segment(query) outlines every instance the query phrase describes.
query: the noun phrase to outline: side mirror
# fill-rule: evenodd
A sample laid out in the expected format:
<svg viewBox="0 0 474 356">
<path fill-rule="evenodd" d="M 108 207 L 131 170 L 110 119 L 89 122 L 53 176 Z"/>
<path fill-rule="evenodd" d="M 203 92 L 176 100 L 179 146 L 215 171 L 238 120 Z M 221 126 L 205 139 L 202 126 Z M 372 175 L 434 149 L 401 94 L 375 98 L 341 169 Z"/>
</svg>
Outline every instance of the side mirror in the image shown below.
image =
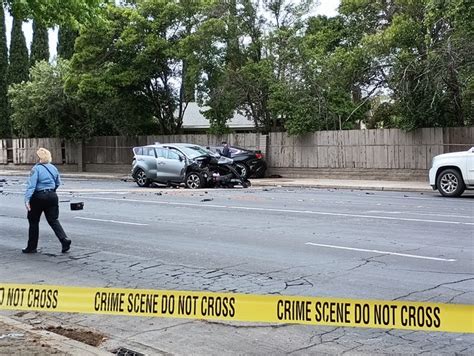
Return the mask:
<svg viewBox="0 0 474 356">
<path fill-rule="evenodd" d="M 184 157 L 180 155 L 179 154 L 179 159 L 181 162 L 184 161 Z"/>
</svg>

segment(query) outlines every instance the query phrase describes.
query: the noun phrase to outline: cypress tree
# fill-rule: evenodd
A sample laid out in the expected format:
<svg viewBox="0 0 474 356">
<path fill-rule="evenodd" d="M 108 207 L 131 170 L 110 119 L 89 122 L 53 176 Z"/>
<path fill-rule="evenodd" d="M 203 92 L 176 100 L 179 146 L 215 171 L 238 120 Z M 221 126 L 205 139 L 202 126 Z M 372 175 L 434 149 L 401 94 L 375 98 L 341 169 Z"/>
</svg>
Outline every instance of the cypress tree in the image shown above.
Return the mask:
<svg viewBox="0 0 474 356">
<path fill-rule="evenodd" d="M 33 36 L 31 48 L 30 65 L 31 67 L 38 61 L 44 60 L 48 62 L 49 60 L 49 44 L 48 31 L 46 27 L 40 23 L 35 20 L 33 22 Z"/>
<path fill-rule="evenodd" d="M 11 137 L 11 126 L 10 119 L 8 113 L 8 102 L 7 95 L 8 87 L 7 83 L 8 61 L 8 52 L 6 38 L 6 33 L 3 3 L 0 7 L 0 138 L 5 137 Z"/>
<path fill-rule="evenodd" d="M 75 40 L 78 36 L 78 31 L 73 29 L 66 25 L 64 25 L 59 27 L 58 37 L 57 52 L 58 56 L 64 59 L 70 59 L 74 53 L 74 48 Z"/>
<path fill-rule="evenodd" d="M 20 83 L 23 81 L 28 81 L 29 77 L 29 65 L 28 50 L 26 44 L 25 37 L 22 28 L 23 19 L 13 16 L 13 22 L 11 35 L 10 52 L 10 64 L 8 72 L 8 84 Z"/>
</svg>

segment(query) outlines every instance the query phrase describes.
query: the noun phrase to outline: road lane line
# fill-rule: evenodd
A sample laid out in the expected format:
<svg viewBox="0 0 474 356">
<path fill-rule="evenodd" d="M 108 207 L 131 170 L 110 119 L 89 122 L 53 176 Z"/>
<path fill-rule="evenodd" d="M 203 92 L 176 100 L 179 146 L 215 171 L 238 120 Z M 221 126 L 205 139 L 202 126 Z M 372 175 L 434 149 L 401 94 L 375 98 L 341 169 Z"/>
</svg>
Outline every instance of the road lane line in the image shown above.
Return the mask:
<svg viewBox="0 0 474 356">
<path fill-rule="evenodd" d="M 167 202 L 132 199 L 123 199 L 99 197 L 89 197 L 90 199 L 101 200 L 105 200 L 125 202 L 130 202 L 145 203 L 163 205 L 180 206 L 199 207 L 204 208 L 209 207 L 223 209 L 246 210 L 260 211 L 277 212 L 300 214 L 304 214 L 334 216 L 351 217 L 369 219 L 391 220 L 400 221 L 422 222 L 433 223 L 457 225 L 466 225 L 473 226 L 474 223 L 453 221 L 435 220 L 410 218 L 392 217 L 387 216 L 367 215 L 343 213 L 339 213 L 323 212 L 307 210 L 281 209 L 273 208 L 251 207 L 235 206 L 231 206 L 215 204 L 206 204 L 175 202 Z"/>
<path fill-rule="evenodd" d="M 398 211 L 393 211 L 373 210 L 368 210 L 370 211 L 365 211 L 365 213 L 369 213 L 390 214 L 400 214 L 415 215 L 430 216 L 454 218 L 473 219 L 474 215 L 468 216 L 459 215 L 455 214 L 438 214 L 432 213 L 418 212 Z"/>
<path fill-rule="evenodd" d="M 94 221 L 107 222 L 121 224 L 131 225 L 144 226 L 148 226 L 148 224 L 139 223 L 127 222 L 113 220 L 101 219 L 92 218 L 80 217 L 75 217 L 75 219 L 88 220 Z"/>
<path fill-rule="evenodd" d="M 309 242 L 306 243 L 306 245 L 310 245 L 337 249 L 350 250 L 355 251 L 366 252 L 377 253 L 387 255 L 392 255 L 412 258 L 425 259 L 431 260 L 451 262 L 455 262 L 457 260 L 453 259 L 448 259 L 432 257 L 417 255 L 408 254 L 392 252 L 376 250 L 369 249 L 365 249 L 349 247 L 339 246 L 333 245 L 321 244 Z"/>
</svg>

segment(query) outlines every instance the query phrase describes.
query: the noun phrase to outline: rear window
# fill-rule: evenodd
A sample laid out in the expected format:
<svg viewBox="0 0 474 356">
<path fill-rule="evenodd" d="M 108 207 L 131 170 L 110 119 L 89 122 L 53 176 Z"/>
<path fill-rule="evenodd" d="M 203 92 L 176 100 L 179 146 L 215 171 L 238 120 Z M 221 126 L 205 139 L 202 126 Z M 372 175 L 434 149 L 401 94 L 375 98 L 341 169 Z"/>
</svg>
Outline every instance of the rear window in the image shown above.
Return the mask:
<svg viewBox="0 0 474 356">
<path fill-rule="evenodd" d="M 156 157 L 155 150 L 153 147 L 144 147 L 143 150 L 143 155 L 149 156 Z"/>
</svg>

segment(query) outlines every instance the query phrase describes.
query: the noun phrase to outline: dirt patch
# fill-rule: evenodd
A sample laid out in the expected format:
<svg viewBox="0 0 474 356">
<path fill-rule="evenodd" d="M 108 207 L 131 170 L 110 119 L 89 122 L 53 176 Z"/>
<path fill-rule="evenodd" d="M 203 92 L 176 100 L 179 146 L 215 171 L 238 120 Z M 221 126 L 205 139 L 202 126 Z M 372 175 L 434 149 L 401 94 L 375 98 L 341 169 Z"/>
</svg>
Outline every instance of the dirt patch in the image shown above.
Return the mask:
<svg viewBox="0 0 474 356">
<path fill-rule="evenodd" d="M 20 311 L 22 312 L 18 312 L 14 314 L 15 317 L 19 317 L 20 318 L 29 313 L 25 311 Z"/>
<path fill-rule="evenodd" d="M 60 355 L 65 355 L 64 353 L 42 341 L 42 338 L 29 332 L 11 325 L 5 324 L 0 319 L 0 355 L 35 355 L 39 356 Z"/>
<path fill-rule="evenodd" d="M 92 346 L 97 347 L 106 339 L 103 334 L 97 333 L 87 330 L 81 330 L 65 328 L 59 326 L 57 327 L 50 327 L 46 328 L 46 330 L 72 339 Z"/>
</svg>

